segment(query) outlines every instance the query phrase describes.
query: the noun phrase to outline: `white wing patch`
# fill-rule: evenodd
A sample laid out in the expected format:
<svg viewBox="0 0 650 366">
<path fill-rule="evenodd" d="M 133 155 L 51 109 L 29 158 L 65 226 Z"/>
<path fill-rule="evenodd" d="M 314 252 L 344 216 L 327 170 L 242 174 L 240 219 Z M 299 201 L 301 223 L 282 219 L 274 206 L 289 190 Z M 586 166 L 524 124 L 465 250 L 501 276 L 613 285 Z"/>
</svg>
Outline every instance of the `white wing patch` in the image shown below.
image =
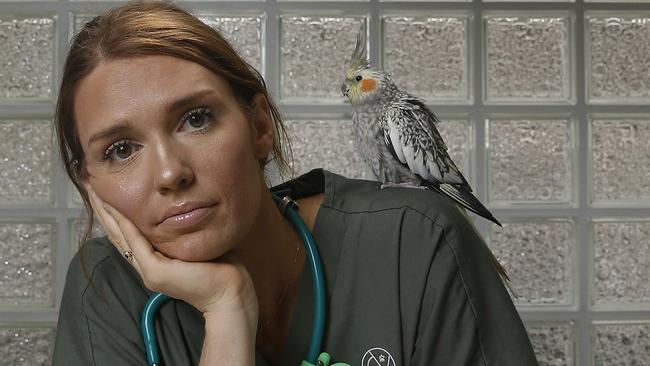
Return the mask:
<svg viewBox="0 0 650 366">
<path fill-rule="evenodd" d="M 435 178 L 435 180 L 441 181 L 443 178 L 438 165 L 435 163 L 435 159 L 434 158 L 430 152 L 427 152 L 427 171 L 430 173 L 428 177 L 423 179 L 429 180 L 430 182 L 431 178 Z"/>
<path fill-rule="evenodd" d="M 393 148 L 400 162 L 406 164 L 407 162 L 403 150 L 399 132 L 394 123 L 390 120 L 388 121 L 390 141 Z"/>
</svg>

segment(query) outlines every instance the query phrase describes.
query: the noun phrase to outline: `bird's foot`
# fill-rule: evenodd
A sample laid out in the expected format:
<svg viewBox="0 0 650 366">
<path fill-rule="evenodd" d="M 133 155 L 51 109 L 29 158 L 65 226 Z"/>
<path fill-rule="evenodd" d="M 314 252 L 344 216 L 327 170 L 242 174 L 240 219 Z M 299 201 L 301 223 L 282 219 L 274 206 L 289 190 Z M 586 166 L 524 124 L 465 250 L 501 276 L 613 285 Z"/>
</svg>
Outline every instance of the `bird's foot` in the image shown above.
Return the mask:
<svg viewBox="0 0 650 366">
<path fill-rule="evenodd" d="M 407 188 L 424 189 L 428 189 L 424 186 L 421 186 L 413 182 L 401 182 L 399 183 L 388 182 L 381 184 L 380 189 L 393 188 Z"/>
</svg>

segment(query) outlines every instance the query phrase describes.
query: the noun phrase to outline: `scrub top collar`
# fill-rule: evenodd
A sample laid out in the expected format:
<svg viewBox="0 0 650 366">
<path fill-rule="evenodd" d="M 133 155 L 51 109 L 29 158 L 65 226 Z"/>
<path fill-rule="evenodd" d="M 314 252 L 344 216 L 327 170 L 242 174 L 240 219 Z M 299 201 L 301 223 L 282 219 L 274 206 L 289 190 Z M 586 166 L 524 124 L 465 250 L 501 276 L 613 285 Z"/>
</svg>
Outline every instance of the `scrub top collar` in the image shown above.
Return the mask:
<svg viewBox="0 0 650 366">
<path fill-rule="evenodd" d="M 288 194 L 291 198 L 295 200 L 317 194 L 326 193 L 326 197 L 328 192 L 325 192 L 325 175 L 331 173 L 319 168 L 310 171 L 292 180 L 282 183 L 271 188 L 271 192 L 281 194 Z"/>
</svg>

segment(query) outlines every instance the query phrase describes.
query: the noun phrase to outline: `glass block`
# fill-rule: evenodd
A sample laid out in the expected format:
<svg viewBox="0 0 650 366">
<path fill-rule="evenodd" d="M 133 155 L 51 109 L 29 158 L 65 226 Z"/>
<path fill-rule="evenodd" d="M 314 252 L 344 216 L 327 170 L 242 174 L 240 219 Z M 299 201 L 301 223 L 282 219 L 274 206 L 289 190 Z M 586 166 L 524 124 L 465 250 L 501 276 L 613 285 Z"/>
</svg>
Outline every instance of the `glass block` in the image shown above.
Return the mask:
<svg viewBox="0 0 650 366">
<path fill-rule="evenodd" d="M 401 17 L 393 16 L 384 18 L 383 28 L 384 68 L 391 76 L 399 88 L 410 93 L 427 99 L 468 101 L 469 97 L 468 26 L 469 21 L 467 17 Z"/>
<path fill-rule="evenodd" d="M 53 300 L 54 271 L 53 256 L 55 241 L 55 228 L 53 223 L 26 223 L 0 222 L 0 306 L 22 306 L 26 305 L 47 306 L 52 306 Z"/>
<path fill-rule="evenodd" d="M 490 248 L 507 270 L 512 281 L 511 286 L 518 296 L 515 300 L 518 305 L 537 305 L 548 304 L 567 305 L 572 302 L 572 274 L 573 228 L 570 222 L 557 221 L 539 222 L 504 222 L 502 229 L 491 225 L 488 239 Z"/>
<path fill-rule="evenodd" d="M 587 96 L 588 102 L 597 103 L 628 103 L 647 104 L 650 100 L 650 60 L 647 55 L 650 49 L 650 13 L 640 16 L 634 14 L 626 16 L 622 15 L 613 16 L 610 11 L 607 16 L 587 15 L 586 53 L 585 58 L 587 62 Z"/>
<path fill-rule="evenodd" d="M 526 324 L 527 331 L 537 359 L 540 366 L 565 366 L 574 365 L 573 359 L 574 351 L 574 337 L 572 328 L 572 324 Z"/>
<path fill-rule="evenodd" d="M 437 125 L 438 130 L 443 138 L 448 149 L 448 153 L 456 165 L 468 181 L 470 179 L 469 170 L 470 143 L 469 136 L 470 136 L 469 123 L 467 120 L 448 120 L 444 119 Z"/>
<path fill-rule="evenodd" d="M 591 120 L 592 166 L 593 171 L 592 184 L 592 201 L 612 201 L 617 200 L 640 203 L 650 203 L 650 171 L 648 167 L 650 163 L 650 146 L 647 142 L 650 138 L 650 116 L 635 118 L 618 117 L 614 118 L 602 118 L 596 117 Z"/>
<path fill-rule="evenodd" d="M 595 366 L 628 365 L 650 365 L 650 323 L 642 323 L 640 324 L 594 324 L 594 339 Z"/>
<path fill-rule="evenodd" d="M 0 15 L 0 43 L 3 49 L 0 53 L 0 100 L 37 99 L 49 99 L 52 95 L 52 80 L 54 56 L 55 30 L 54 18 L 46 18 L 16 17 L 4 15 Z"/>
<path fill-rule="evenodd" d="M 8 327 L 4 326 L 0 328 L 0 359 L 0 365 L 23 366 L 29 366 L 50 365 L 54 341 L 54 329 L 50 328 L 20 327 Z"/>
<path fill-rule="evenodd" d="M 0 203 L 43 203 L 52 201 L 51 178 L 52 127 L 50 121 L 38 120 L 0 120 L 0 145 L 3 147 L 0 152 Z"/>
<path fill-rule="evenodd" d="M 358 152 L 356 140 L 353 133 L 353 126 L 351 120 L 293 120 L 286 123 L 293 153 L 295 174 L 299 175 L 315 168 L 323 168 L 350 178 L 367 179 L 374 179 L 370 170 L 362 160 Z"/>
<path fill-rule="evenodd" d="M 650 305 L 650 221 L 641 221 L 637 222 L 600 222 L 594 223 L 594 282 L 593 301 L 594 305 L 605 304 L 625 304 Z"/>
<path fill-rule="evenodd" d="M 218 30 L 224 37 L 238 51 L 241 56 L 257 70 L 261 72 L 262 62 L 262 26 L 263 22 L 261 16 L 239 16 L 241 17 L 229 16 L 199 15 L 200 19 L 205 23 Z"/>
<path fill-rule="evenodd" d="M 534 103 L 567 102 L 572 99 L 571 76 L 571 62 L 570 21 L 568 16 L 558 16 L 540 17 L 494 15 L 485 17 L 485 102 Z"/>
<path fill-rule="evenodd" d="M 80 194 L 74 186 L 70 182 L 69 187 L 70 185 L 69 194 L 69 200 L 70 206 L 75 207 L 83 207 L 84 203 L 82 198 Z"/>
<path fill-rule="evenodd" d="M 366 24 L 364 18 L 358 17 L 319 17 L 281 16 L 281 98 L 294 98 L 312 100 L 319 98 L 334 99 L 341 102 L 344 100 L 339 87 L 345 78 L 345 70 L 355 46 L 356 36 L 362 24 Z"/>
<path fill-rule="evenodd" d="M 488 138 L 488 147 L 489 201 L 514 202 L 569 202 L 571 198 L 571 176 L 572 134 L 571 121 L 564 119 L 537 119 L 533 120 L 515 119 L 493 119 L 489 121 Z"/>
</svg>

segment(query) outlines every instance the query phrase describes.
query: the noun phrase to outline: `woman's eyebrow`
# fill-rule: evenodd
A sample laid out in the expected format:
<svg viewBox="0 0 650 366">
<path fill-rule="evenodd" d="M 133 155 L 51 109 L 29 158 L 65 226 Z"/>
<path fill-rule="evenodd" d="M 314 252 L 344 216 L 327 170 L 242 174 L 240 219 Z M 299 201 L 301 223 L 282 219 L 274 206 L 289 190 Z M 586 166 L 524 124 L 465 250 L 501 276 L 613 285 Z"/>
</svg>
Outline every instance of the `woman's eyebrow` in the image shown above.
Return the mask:
<svg viewBox="0 0 650 366">
<path fill-rule="evenodd" d="M 216 94 L 214 88 L 206 88 L 191 93 L 172 102 L 168 104 L 166 108 L 166 112 L 169 113 L 181 108 L 190 102 L 197 99 L 210 94 Z"/>
<path fill-rule="evenodd" d="M 89 139 L 88 146 L 92 145 L 95 141 L 106 139 L 110 137 L 124 132 L 131 127 L 126 123 L 121 122 L 101 131 L 92 135 Z"/>
<path fill-rule="evenodd" d="M 206 88 L 194 92 L 170 102 L 165 108 L 167 113 L 171 113 L 183 107 L 189 103 L 195 100 L 210 94 L 217 94 L 213 88 Z M 110 137 L 124 132 L 131 128 L 127 121 L 118 121 L 114 125 L 94 134 L 89 138 L 88 145 L 89 146 L 93 143 L 99 140 L 106 139 Z"/>
</svg>

